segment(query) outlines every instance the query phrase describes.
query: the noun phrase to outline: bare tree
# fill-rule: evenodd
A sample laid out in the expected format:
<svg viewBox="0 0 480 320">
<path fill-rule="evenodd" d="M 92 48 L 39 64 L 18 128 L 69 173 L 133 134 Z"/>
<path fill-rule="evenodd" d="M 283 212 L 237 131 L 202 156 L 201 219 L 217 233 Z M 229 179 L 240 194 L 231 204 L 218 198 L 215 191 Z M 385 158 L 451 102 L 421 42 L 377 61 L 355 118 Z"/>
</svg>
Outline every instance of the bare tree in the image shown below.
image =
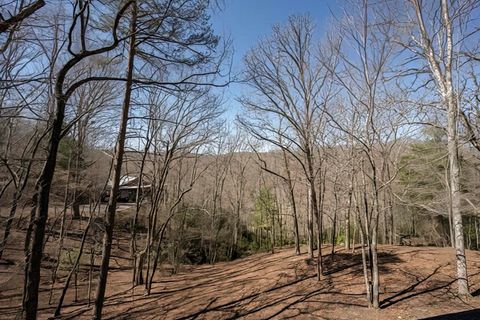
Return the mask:
<svg viewBox="0 0 480 320">
<path fill-rule="evenodd" d="M 374 23 L 375 19 L 379 14 L 376 8 L 367 0 L 350 3 L 347 11 L 359 13 L 354 16 L 352 12 L 338 25 L 339 31 L 330 37 L 329 46 L 338 62 L 334 64 L 336 68 L 331 70 L 346 98 L 346 109 L 335 110 L 337 116 L 330 114 L 331 123 L 339 130 L 343 131 L 354 144 L 350 147 L 361 151 L 362 155 L 360 184 L 356 199 L 358 211 L 357 219 L 361 231 L 363 264 L 368 306 L 379 308 L 379 296 L 380 280 L 377 249 L 380 214 L 380 194 L 391 181 L 385 181 L 381 179 L 380 168 L 379 145 L 386 143 L 384 127 L 382 125 L 382 113 L 388 114 L 388 109 L 394 107 L 387 102 L 389 91 L 387 70 L 394 51 L 394 45 L 387 39 L 392 32 L 391 23 Z M 349 125 L 345 119 L 353 119 Z M 329 56 L 322 58 L 329 62 Z M 331 63 L 325 63 L 328 68 Z"/>
<path fill-rule="evenodd" d="M 232 242 L 229 257 L 232 260 L 238 257 L 238 245 L 241 234 L 241 216 L 244 211 L 245 201 L 246 185 L 248 182 L 246 175 L 247 168 L 250 164 L 250 157 L 242 154 L 246 143 L 246 138 L 242 131 L 238 131 L 233 139 L 231 151 L 233 157 L 235 153 L 241 157 L 238 159 L 232 158 L 229 165 L 229 170 L 234 189 L 233 195 L 228 196 L 234 213 L 233 231 Z"/>
<path fill-rule="evenodd" d="M 279 178 L 283 183 L 287 190 L 288 198 L 291 208 L 292 212 L 293 224 L 293 229 L 295 245 L 295 254 L 298 255 L 300 254 L 300 239 L 298 219 L 297 208 L 297 204 L 295 190 L 295 182 L 293 178 L 289 156 L 286 151 L 282 148 L 281 150 L 284 169 L 284 173 L 280 170 L 277 171 L 273 168 L 269 168 L 267 161 L 263 159 L 258 151 L 253 148 L 256 154 L 260 164 L 261 169 L 270 174 L 274 176 Z M 279 143 L 283 140 L 279 137 Z"/>
<path fill-rule="evenodd" d="M 315 140 L 322 127 L 323 110 L 330 99 L 329 71 L 321 64 L 316 64 L 314 48 L 312 44 L 313 30 L 313 25 L 308 17 L 297 16 L 290 18 L 285 27 L 275 26 L 273 32 L 273 36 L 269 39 L 264 40 L 261 45 L 252 50 L 245 59 L 246 65 L 246 78 L 255 95 L 251 98 L 242 98 L 241 102 L 248 112 L 251 119 L 241 118 L 239 120 L 255 138 L 266 141 L 290 154 L 300 165 L 308 185 L 310 209 L 319 224 L 321 220 L 319 210 L 316 183 L 317 164 L 315 158 L 316 145 Z M 308 222 L 309 242 L 309 255 L 313 258 L 313 218 Z M 281 121 L 281 130 L 278 130 L 278 125 Z M 322 248 L 319 244 L 319 253 Z M 279 135 L 283 140 L 278 140 Z"/>
<path fill-rule="evenodd" d="M 218 238 L 221 227 L 219 221 L 221 221 L 223 208 L 223 202 L 225 182 L 228 174 L 232 159 L 234 153 L 232 149 L 232 145 L 229 145 L 228 136 L 226 135 L 219 138 L 214 144 L 214 157 L 212 165 L 214 169 L 213 175 L 214 179 L 212 186 L 213 187 L 210 205 L 211 209 L 210 222 L 210 231 L 208 251 L 209 261 L 213 265 L 217 260 L 217 256 Z"/>
<path fill-rule="evenodd" d="M 438 103 L 444 111 L 448 141 L 447 145 L 449 164 L 449 180 L 452 215 L 453 219 L 455 242 L 455 253 L 457 265 L 458 293 L 462 295 L 469 295 L 467 268 L 465 253 L 464 232 L 461 209 L 460 166 L 459 161 L 459 101 L 461 101 L 461 87 L 458 86 L 461 76 L 457 74 L 461 69 L 462 63 L 460 59 L 463 55 L 462 51 L 466 46 L 468 41 L 477 34 L 478 29 L 469 25 L 469 19 L 467 18 L 478 5 L 471 1 L 461 1 L 454 3 L 444 0 L 433 3 L 413 0 L 408 2 L 407 1 L 409 16 L 397 16 L 399 21 L 404 17 L 408 20 L 407 24 L 397 22 L 399 34 L 409 34 L 404 37 L 398 37 L 398 42 L 407 51 L 410 62 L 415 59 L 419 66 L 404 72 L 405 75 L 421 73 L 425 76 L 419 78 L 424 84 L 417 84 L 417 87 L 433 87 L 440 99 Z"/>
<path fill-rule="evenodd" d="M 130 20 L 128 61 L 126 75 L 126 81 L 121 118 L 117 140 L 113 163 L 112 186 L 106 212 L 105 231 L 103 241 L 102 255 L 100 269 L 93 313 L 93 319 L 101 319 L 107 281 L 111 252 L 117 202 L 119 191 L 126 133 L 130 106 L 133 82 L 133 77 L 135 53 L 135 45 L 137 29 L 137 2 L 133 1 L 131 5 L 131 16 Z"/>
<path fill-rule="evenodd" d="M 26 285 L 25 306 L 27 319 L 35 319 L 38 305 L 38 291 L 40 280 L 40 269 L 43 250 L 43 245 L 46 223 L 48 216 L 50 191 L 56 164 L 59 143 L 64 133 L 63 128 L 63 123 L 65 115 L 65 108 L 69 98 L 75 90 L 87 81 L 78 81 L 71 84 L 65 89 L 65 82 L 70 71 L 80 62 L 89 57 L 106 53 L 115 49 L 121 41 L 117 35 L 117 29 L 119 22 L 127 8 L 129 7 L 130 1 L 117 12 L 114 25 L 112 28 L 112 36 L 113 40 L 111 44 L 91 50 L 87 48 L 85 37 L 90 15 L 86 13 L 90 4 L 79 0 L 73 8 L 74 15 L 69 34 L 69 38 L 68 49 L 73 57 L 64 64 L 60 69 L 56 77 L 55 88 L 55 113 L 52 119 L 50 137 L 49 135 L 47 157 L 41 174 L 37 181 L 36 186 L 35 222 L 33 228 L 31 241 L 26 280 Z M 80 37 L 81 51 L 77 53 L 72 51 L 73 42 L 73 34 L 78 31 Z M 81 24 L 80 28 L 75 27 L 77 23 Z"/>
<path fill-rule="evenodd" d="M 3 40 L 5 34 L 7 34 L 4 42 L 0 48 L 0 53 L 6 50 L 14 38 L 16 31 L 20 28 L 23 21 L 30 18 L 34 14 L 43 7 L 45 6 L 45 1 L 41 0 L 29 1 L 17 0 L 7 4 L 0 5 L 0 25 L 0 34 Z"/>
<path fill-rule="evenodd" d="M 147 238 L 144 249 L 138 254 L 137 263 L 137 283 L 143 282 L 139 279 L 143 274 L 143 262 L 147 263 L 145 289 L 148 294 L 152 288 L 153 278 L 158 262 L 161 247 L 166 229 L 174 216 L 178 212 L 177 207 L 182 201 L 184 196 L 191 191 L 193 185 L 205 169 L 201 169 L 197 164 L 200 150 L 210 143 L 216 135 L 215 127 L 218 126 L 219 107 L 218 100 L 209 94 L 209 90 L 197 92 L 188 92 L 171 97 L 162 105 L 158 105 L 153 116 L 152 132 L 157 133 L 152 138 L 152 150 L 150 155 L 153 167 L 146 173 L 151 176 L 152 186 L 150 205 L 148 213 Z M 181 164 L 183 158 L 193 164 L 190 170 L 183 170 L 179 173 L 178 180 L 174 181 L 173 200 L 169 199 L 169 193 L 167 189 L 172 178 L 172 167 Z M 159 227 L 162 212 L 167 214 Z"/>
</svg>

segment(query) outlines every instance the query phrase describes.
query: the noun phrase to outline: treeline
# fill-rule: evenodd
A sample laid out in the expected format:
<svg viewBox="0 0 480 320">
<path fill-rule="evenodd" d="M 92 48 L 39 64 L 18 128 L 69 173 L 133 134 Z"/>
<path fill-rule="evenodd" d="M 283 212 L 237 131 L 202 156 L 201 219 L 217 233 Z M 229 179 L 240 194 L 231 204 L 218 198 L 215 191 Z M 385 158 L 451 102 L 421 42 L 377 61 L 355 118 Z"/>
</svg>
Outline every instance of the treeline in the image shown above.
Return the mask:
<svg viewBox="0 0 480 320">
<path fill-rule="evenodd" d="M 97 279 L 93 317 L 101 319 L 112 253 L 126 237 L 133 286 L 142 286 L 149 295 L 160 265 L 168 262 L 175 273 L 183 263 L 214 263 L 254 252 L 291 244 L 298 255 L 305 243 L 309 258 L 316 262 L 318 281 L 326 273 L 325 254 L 335 255 L 335 247 L 361 251 L 368 306 L 379 307 L 380 283 L 378 244 L 452 246 L 455 251 L 459 295 L 469 295 L 465 248 L 479 249 L 478 210 L 479 153 L 478 42 L 478 1 L 352 1 L 344 3 L 344 15 L 332 18 L 332 29 L 319 38 L 313 21 L 308 15 L 292 15 L 284 25 L 278 25 L 245 55 L 242 75 L 230 75 L 231 46 L 213 33 L 209 18 L 225 4 L 203 0 L 64 1 L 18 1 L 3 4 L 0 20 L 0 83 L 0 209 L 4 218 L 0 257 L 6 257 L 11 233 L 19 230 L 24 233 L 25 278 L 22 308 L 26 319 L 36 319 L 40 283 L 46 278 L 41 266 L 53 249 L 50 302 L 57 300 L 55 315 L 59 316 L 73 276 L 75 280 L 82 264 L 98 265 L 98 272 L 89 268 L 89 302 L 94 274 Z M 234 125 L 225 125 L 222 90 L 235 80 L 242 80 L 246 94 L 237 98 L 242 107 Z M 63 270 L 66 251 L 71 262 L 59 295 L 52 294 Z M 127 209 L 118 210 L 123 191 L 131 202 Z M 322 244 L 332 245 L 325 253 Z"/>
</svg>

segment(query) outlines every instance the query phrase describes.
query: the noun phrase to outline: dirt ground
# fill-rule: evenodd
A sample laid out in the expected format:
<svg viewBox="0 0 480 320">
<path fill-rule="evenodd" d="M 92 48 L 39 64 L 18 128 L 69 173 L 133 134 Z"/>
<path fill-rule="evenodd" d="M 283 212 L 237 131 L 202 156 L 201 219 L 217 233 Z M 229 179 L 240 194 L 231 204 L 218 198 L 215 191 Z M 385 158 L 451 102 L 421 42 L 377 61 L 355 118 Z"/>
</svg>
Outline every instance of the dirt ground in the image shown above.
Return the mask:
<svg viewBox="0 0 480 320">
<path fill-rule="evenodd" d="M 374 310 L 366 308 L 360 251 L 354 253 L 338 250 L 333 260 L 326 256 L 326 271 L 322 281 L 317 283 L 314 265 L 308 263 L 307 253 L 295 257 L 292 248 L 285 248 L 274 254 L 267 253 L 254 255 L 231 262 L 199 266 L 184 266 L 179 274 L 171 275 L 164 269 L 157 278 L 150 296 L 144 296 L 142 287 L 131 289 L 131 274 L 125 248 L 120 245 L 116 251 L 109 277 L 108 298 L 105 304 L 104 319 L 331 319 L 420 319 L 432 317 L 432 319 L 480 319 L 480 297 L 475 297 L 480 291 L 480 253 L 469 251 L 467 256 L 470 276 L 469 280 L 474 297 L 465 301 L 455 296 L 453 251 L 449 248 L 382 246 L 380 250 L 381 276 L 381 310 Z M 22 277 L 21 248 L 14 243 L 20 243 L 22 235 L 16 232 L 7 254 L 10 260 L 0 260 L 0 319 L 14 319 L 19 317 Z M 70 288 L 62 314 L 62 319 L 89 319 L 92 308 L 88 306 L 86 273 L 81 273 L 78 279 L 78 301 L 73 303 L 75 290 Z M 39 319 L 46 319 L 52 316 L 60 285 L 55 286 L 52 305 L 48 305 L 51 270 L 46 266 L 42 271 L 43 283 L 40 295 Z"/>
</svg>

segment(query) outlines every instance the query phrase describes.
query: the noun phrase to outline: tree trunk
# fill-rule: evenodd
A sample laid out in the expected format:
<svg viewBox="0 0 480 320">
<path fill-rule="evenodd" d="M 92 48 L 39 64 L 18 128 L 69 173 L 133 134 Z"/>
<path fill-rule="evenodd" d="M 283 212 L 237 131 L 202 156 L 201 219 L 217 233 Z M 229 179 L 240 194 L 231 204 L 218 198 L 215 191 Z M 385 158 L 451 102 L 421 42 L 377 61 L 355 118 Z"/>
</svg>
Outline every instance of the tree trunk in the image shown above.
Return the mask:
<svg viewBox="0 0 480 320">
<path fill-rule="evenodd" d="M 445 177 L 447 189 L 448 210 L 449 231 L 450 239 L 450 244 L 452 248 L 455 248 L 455 241 L 454 228 L 453 217 L 452 198 L 452 194 L 450 184 L 449 171 L 450 170 L 446 168 L 445 173 Z"/>
<path fill-rule="evenodd" d="M 379 308 L 379 289 L 380 285 L 379 280 L 378 257 L 377 251 L 378 235 L 378 215 L 377 220 L 372 231 L 372 239 L 371 252 L 372 258 L 371 256 L 372 267 L 371 265 L 372 271 L 372 304 L 373 308 Z"/>
<path fill-rule="evenodd" d="M 350 223 L 350 219 L 352 204 L 352 195 L 353 191 L 352 190 L 353 186 L 351 186 L 348 193 L 348 205 L 346 213 L 345 226 L 345 248 L 348 252 L 349 251 L 351 247 L 351 238 Z"/>
<path fill-rule="evenodd" d="M 137 254 L 135 260 L 136 264 L 135 268 L 136 270 L 135 275 L 135 279 L 134 281 L 135 285 L 140 285 L 144 284 L 143 268 L 145 260 L 146 252 L 147 251 L 143 250 Z"/>
<path fill-rule="evenodd" d="M 63 211 L 62 212 L 62 218 L 60 228 L 60 232 L 59 237 L 60 235 L 57 251 L 56 264 L 52 272 L 51 285 L 50 293 L 49 298 L 49 304 L 51 304 L 51 301 L 57 276 L 58 271 L 60 266 L 61 254 L 63 249 L 64 237 L 65 233 L 66 215 L 66 204 Z"/>
<path fill-rule="evenodd" d="M 336 238 L 336 230 L 337 218 L 338 202 L 338 198 L 337 191 L 335 187 L 337 181 L 335 178 L 334 189 L 334 194 L 335 204 L 334 208 L 332 225 L 331 244 L 332 245 L 331 252 L 331 259 L 333 262 L 335 252 Z"/>
<path fill-rule="evenodd" d="M 383 227 L 382 242 L 383 244 L 387 244 L 388 242 L 388 209 L 387 196 L 385 191 L 382 198 L 383 202 Z"/>
<path fill-rule="evenodd" d="M 131 242 L 130 249 L 131 253 L 133 274 L 132 275 L 132 285 L 135 286 L 136 282 L 137 265 L 136 260 L 137 256 L 136 251 L 136 232 L 138 220 L 142 199 L 144 195 L 142 193 L 143 175 L 145 166 L 145 162 L 151 142 L 151 139 L 149 138 L 150 126 L 149 122 L 146 134 L 147 139 L 142 157 L 138 180 L 136 196 L 135 203 L 135 214 L 132 222 L 131 231 Z"/>
<path fill-rule="evenodd" d="M 154 252 L 154 257 L 153 261 L 152 270 L 150 274 L 147 271 L 146 282 L 146 295 L 150 295 L 153 282 L 154 275 L 156 271 L 158 264 L 158 260 L 166 229 L 174 215 L 175 212 L 170 212 L 170 213 L 165 222 L 162 226 L 158 234 L 153 238 L 158 238 L 156 249 Z"/>
<path fill-rule="evenodd" d="M 421 44 L 423 52 L 421 57 L 427 60 L 432 77 L 435 81 L 438 92 L 442 98 L 447 111 L 447 143 L 449 166 L 450 189 L 452 218 L 453 222 L 455 246 L 455 253 L 457 265 L 457 272 L 458 294 L 462 296 L 469 296 L 466 256 L 465 255 L 463 225 L 461 211 L 460 166 L 458 149 L 459 145 L 458 130 L 457 132 L 459 107 L 457 103 L 457 94 L 454 89 L 452 70 L 454 66 L 454 58 L 453 49 L 455 45 L 453 27 L 449 9 L 447 0 L 441 0 L 440 5 L 442 36 L 444 40 L 441 45 L 443 50 L 442 55 L 443 68 L 441 68 L 434 49 L 432 45 L 432 39 L 429 35 L 425 23 L 423 13 L 422 3 L 418 1 L 412 2 L 414 6 L 416 15 L 416 22 L 419 28 L 422 40 Z"/>
<path fill-rule="evenodd" d="M 275 245 L 275 212 L 270 212 L 271 219 L 270 224 L 271 222 L 271 253 L 273 254 L 276 252 L 274 251 Z"/>
<path fill-rule="evenodd" d="M 294 189 L 292 182 L 290 167 L 286 151 L 282 149 L 283 156 L 287 177 L 287 183 L 289 195 L 289 199 L 292 207 L 293 222 L 294 228 L 295 254 L 300 256 L 300 237 L 299 232 L 298 219 L 296 203 Z"/>
<path fill-rule="evenodd" d="M 372 288 L 368 270 L 368 266 L 366 250 L 365 232 L 362 226 L 362 224 L 360 216 L 360 212 L 358 212 L 358 224 L 360 228 L 361 247 L 362 263 L 364 279 L 366 290 L 367 302 L 369 309 L 372 305 Z"/>
<path fill-rule="evenodd" d="M 322 245 L 322 241 L 323 225 L 322 221 L 323 219 L 322 215 L 318 214 L 316 219 L 317 221 L 317 243 L 318 241 L 317 256 L 316 266 L 317 268 L 317 281 L 320 281 L 322 277 L 323 273 L 323 264 Z"/>
<path fill-rule="evenodd" d="M 88 287 L 87 291 L 88 299 L 88 306 L 90 306 L 91 302 L 91 293 L 93 277 L 93 268 L 95 260 L 95 250 L 93 246 L 91 247 L 90 258 L 90 263 L 88 279 Z"/>
<path fill-rule="evenodd" d="M 76 289 L 75 298 L 75 303 L 77 299 L 77 279 L 78 267 L 80 263 L 86 241 L 87 235 L 92 222 L 93 215 L 92 213 L 83 233 L 81 242 L 78 254 L 68 275 L 66 280 L 57 306 L 55 310 L 54 316 L 57 317 L 60 315 L 63 302 L 67 292 L 72 276 L 75 275 L 75 291 Z"/>
<path fill-rule="evenodd" d="M 457 269 L 458 294 L 464 296 L 470 296 L 468 283 L 467 266 L 464 243 L 464 234 L 461 210 L 460 168 L 459 155 L 459 141 L 457 128 L 458 122 L 458 106 L 453 89 L 451 67 L 452 69 L 452 58 L 453 34 L 451 22 L 448 9 L 447 0 L 442 0 L 442 14 L 446 29 L 447 37 L 447 55 L 445 71 L 445 76 L 446 90 L 445 95 L 447 107 L 447 132 L 448 142 L 447 140 L 450 175 L 451 188 L 452 212 L 454 228 Z"/>
<path fill-rule="evenodd" d="M 315 188 L 313 188 L 312 192 L 315 196 L 315 198 L 312 197 L 312 208 L 316 213 L 315 215 L 317 223 L 317 241 L 318 245 L 317 250 L 317 281 L 321 280 L 323 273 L 323 256 L 322 252 L 323 232 L 323 208 L 324 202 L 325 184 L 326 180 L 324 175 L 323 177 L 320 177 L 319 199 L 317 204 L 317 197 L 315 192 Z"/>
<path fill-rule="evenodd" d="M 40 281 L 41 262 L 43 253 L 43 244 L 47 219 L 48 219 L 49 199 L 50 191 L 55 169 L 58 149 L 61 138 L 62 129 L 65 112 L 66 98 L 61 93 L 63 89 L 64 75 L 61 70 L 55 87 L 55 91 L 57 103 L 55 116 L 52 123 L 51 135 L 49 140 L 47 158 L 37 183 L 35 193 L 39 196 L 35 208 L 35 214 L 32 229 L 32 236 L 27 265 L 25 292 L 25 301 L 24 305 L 26 313 L 24 317 L 28 320 L 35 320 L 38 307 L 38 292 Z"/>
<path fill-rule="evenodd" d="M 300 239 L 298 221 L 297 214 L 295 205 L 294 204 L 294 208 L 292 208 L 294 228 L 294 233 L 295 249 L 295 253 L 296 255 L 300 255 L 301 254 L 300 247 Z"/>
<path fill-rule="evenodd" d="M 395 238 L 394 222 L 393 205 L 392 195 L 392 191 L 389 187 L 388 192 L 389 201 L 388 202 L 390 210 L 390 216 L 389 214 L 390 221 L 389 219 L 390 225 L 390 230 L 389 243 L 390 245 L 394 245 L 396 243 Z"/>
<path fill-rule="evenodd" d="M 100 270 L 93 314 L 93 319 L 97 320 L 101 319 L 105 295 L 112 244 L 114 226 L 117 202 L 117 198 L 119 193 L 119 186 L 124 152 L 124 148 L 128 119 L 133 80 L 133 76 L 135 49 L 137 10 L 137 3 L 134 1 L 132 5 L 132 14 L 130 26 L 130 36 L 127 78 L 125 93 L 122 110 L 122 115 L 116 147 L 115 159 L 114 162 L 112 187 L 107 210 L 107 220 L 105 224 L 105 231 L 103 241 L 103 246 Z"/>
<path fill-rule="evenodd" d="M 451 188 L 452 211 L 454 230 L 457 267 L 458 289 L 459 295 L 470 295 L 469 291 L 467 271 L 467 267 L 465 251 L 463 226 L 460 202 L 460 172 L 458 148 L 457 119 L 458 107 L 453 98 L 453 94 L 449 96 L 448 121 L 448 125 L 447 129 L 448 137 L 448 147 Z"/>
<path fill-rule="evenodd" d="M 18 203 L 19 198 L 18 193 L 16 190 L 13 195 L 13 198 L 8 218 L 7 218 L 5 227 L 4 236 L 2 241 L 0 244 L 0 259 L 2 257 L 7 244 L 8 238 L 10 234 L 11 228 L 16 211 Z"/>
<path fill-rule="evenodd" d="M 10 209 L 9 216 L 5 228 L 4 237 L 1 245 L 0 258 L 1 258 L 5 249 L 11 229 L 11 225 L 15 216 L 18 205 L 18 201 L 20 200 L 30 178 L 30 173 L 34 160 L 36 154 L 41 142 L 46 135 L 46 131 L 38 137 L 33 146 L 27 166 L 24 172 L 21 176 L 22 178 L 13 194 L 12 203 Z M 30 237 L 33 225 L 33 220 L 35 212 L 35 205 L 33 205 L 30 218 L 29 224 L 27 228 L 24 251 L 27 258 L 28 247 L 29 248 Z M 3 191 L 8 187 L 8 182 L 0 192 L 0 198 Z M 32 203 L 35 204 L 37 200 L 35 194 L 32 198 Z M 20 221 L 17 224 L 17 228 L 18 228 Z M 35 130 L 35 134 L 38 132 Z"/>
<path fill-rule="evenodd" d="M 79 193 L 78 187 L 81 181 L 81 175 L 84 165 L 83 167 L 84 140 L 85 142 L 84 132 L 86 123 L 80 120 L 79 121 L 77 127 L 78 127 L 77 132 L 77 139 L 75 147 L 75 168 L 73 174 L 74 179 L 72 207 L 73 219 L 81 219 L 80 204 Z"/>
<path fill-rule="evenodd" d="M 479 238 L 478 221 L 478 219 L 476 218 L 474 218 L 475 226 L 475 232 L 476 246 L 476 250 L 480 250 L 479 243 L 480 245 Z"/>
<path fill-rule="evenodd" d="M 313 230 L 313 216 L 312 203 L 311 188 L 312 187 L 308 186 L 307 201 L 307 225 L 308 247 L 308 254 L 310 259 L 313 259 L 314 255 L 313 253 L 314 249 Z"/>
</svg>

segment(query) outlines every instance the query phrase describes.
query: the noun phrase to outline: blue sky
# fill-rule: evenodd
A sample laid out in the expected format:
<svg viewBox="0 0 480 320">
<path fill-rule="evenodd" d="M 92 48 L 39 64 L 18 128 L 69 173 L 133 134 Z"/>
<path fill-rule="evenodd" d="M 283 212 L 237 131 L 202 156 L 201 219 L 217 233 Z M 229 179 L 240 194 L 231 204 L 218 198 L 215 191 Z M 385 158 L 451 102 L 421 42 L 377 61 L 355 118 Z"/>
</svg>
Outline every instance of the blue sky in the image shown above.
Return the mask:
<svg viewBox="0 0 480 320">
<path fill-rule="evenodd" d="M 307 13 L 315 20 L 317 36 L 320 36 L 328 28 L 328 24 L 331 16 L 330 10 L 336 13 L 338 12 L 338 4 L 337 0 L 225 0 L 223 10 L 213 14 L 211 20 L 214 28 L 219 35 L 223 35 L 231 38 L 234 47 L 233 66 L 233 73 L 241 72 L 243 56 L 247 53 L 249 49 L 256 45 L 259 39 L 270 34 L 273 25 L 285 23 L 289 16 L 295 14 L 303 14 Z M 228 121 L 233 120 L 240 107 L 235 99 L 242 91 L 241 85 L 234 84 L 225 89 L 225 96 L 227 112 L 225 116 Z"/>
</svg>

